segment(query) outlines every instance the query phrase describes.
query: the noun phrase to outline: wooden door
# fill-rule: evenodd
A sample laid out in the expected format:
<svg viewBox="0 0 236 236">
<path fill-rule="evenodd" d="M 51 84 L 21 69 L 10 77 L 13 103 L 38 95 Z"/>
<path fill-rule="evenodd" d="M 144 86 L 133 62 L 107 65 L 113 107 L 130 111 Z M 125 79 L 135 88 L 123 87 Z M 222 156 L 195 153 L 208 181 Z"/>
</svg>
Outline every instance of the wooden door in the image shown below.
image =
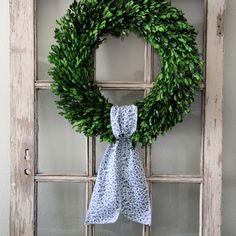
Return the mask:
<svg viewBox="0 0 236 236">
<path fill-rule="evenodd" d="M 139 225 L 121 217 L 117 223 L 109 225 L 83 226 L 84 219 L 99 165 L 105 145 L 95 138 L 89 138 L 74 132 L 66 120 L 58 115 L 54 102 L 55 98 L 50 91 L 51 78 L 47 74 L 48 67 L 47 56 L 50 45 L 53 41 L 53 31 L 56 19 L 61 16 L 70 4 L 71 0 L 10 0 L 11 34 L 11 172 L 11 205 L 10 228 L 11 236 L 85 235 L 89 236 L 98 235 L 139 235 L 170 236 L 174 235 L 197 236 L 220 236 L 221 232 L 222 132 L 222 93 L 223 71 L 223 17 L 225 6 L 225 0 L 172 0 L 173 4 L 184 11 L 189 21 L 199 31 L 197 41 L 201 55 L 206 61 L 204 73 L 205 80 L 195 99 L 190 113 L 184 121 L 163 137 L 159 137 L 153 145 L 140 150 L 143 160 L 152 200 L 153 218 L 152 227 Z M 96 81 L 101 87 L 105 96 L 118 105 L 129 104 L 147 95 L 152 86 L 152 82 L 159 70 L 158 57 L 149 46 L 132 34 L 122 41 L 109 36 L 96 52 Z"/>
</svg>

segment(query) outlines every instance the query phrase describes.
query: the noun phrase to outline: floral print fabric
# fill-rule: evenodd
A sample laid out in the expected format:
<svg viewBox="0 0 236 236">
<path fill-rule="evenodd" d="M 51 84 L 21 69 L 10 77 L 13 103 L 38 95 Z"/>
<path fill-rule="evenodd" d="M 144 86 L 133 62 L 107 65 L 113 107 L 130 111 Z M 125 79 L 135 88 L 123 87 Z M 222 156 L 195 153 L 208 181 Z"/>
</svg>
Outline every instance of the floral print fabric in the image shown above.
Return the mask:
<svg viewBox="0 0 236 236">
<path fill-rule="evenodd" d="M 101 163 L 91 199 L 85 222 L 87 224 L 99 224 L 114 223 L 118 218 L 120 213 L 129 219 L 139 223 L 150 225 L 151 223 L 151 209 L 148 188 L 142 162 L 138 154 L 137 149 L 133 149 L 130 137 L 135 132 L 137 125 L 137 108 L 134 104 L 127 106 L 113 106 L 111 109 L 110 116 L 113 133 L 116 139 L 116 143 L 108 146 L 105 152 Z"/>
</svg>

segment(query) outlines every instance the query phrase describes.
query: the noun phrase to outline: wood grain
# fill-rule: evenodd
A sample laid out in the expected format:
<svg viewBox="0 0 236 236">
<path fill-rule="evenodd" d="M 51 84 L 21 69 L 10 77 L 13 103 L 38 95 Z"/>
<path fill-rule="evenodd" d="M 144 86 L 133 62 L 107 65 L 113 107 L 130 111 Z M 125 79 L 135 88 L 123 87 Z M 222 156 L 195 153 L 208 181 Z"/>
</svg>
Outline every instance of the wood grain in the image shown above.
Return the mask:
<svg viewBox="0 0 236 236">
<path fill-rule="evenodd" d="M 223 92 L 222 94 L 223 86 L 223 59 L 224 55 L 223 44 L 223 30 L 222 26 L 223 22 L 219 25 L 219 17 L 222 22 L 225 9 L 225 0 L 207 0 L 207 32 L 206 47 L 207 51 L 206 56 L 206 79 L 205 110 L 204 133 L 204 174 L 203 197 L 203 236 L 221 236 L 221 205 L 222 183 L 222 102 Z"/>
<path fill-rule="evenodd" d="M 35 152 L 34 145 L 34 88 L 35 66 L 35 40 L 34 36 L 35 28 L 34 19 L 35 11 L 34 7 L 35 7 L 34 1 L 22 0 L 10 0 L 10 63 L 11 85 L 11 170 L 11 191 L 10 214 L 10 236 L 34 236 L 34 211 L 35 207 L 34 194 L 34 156 Z"/>
</svg>

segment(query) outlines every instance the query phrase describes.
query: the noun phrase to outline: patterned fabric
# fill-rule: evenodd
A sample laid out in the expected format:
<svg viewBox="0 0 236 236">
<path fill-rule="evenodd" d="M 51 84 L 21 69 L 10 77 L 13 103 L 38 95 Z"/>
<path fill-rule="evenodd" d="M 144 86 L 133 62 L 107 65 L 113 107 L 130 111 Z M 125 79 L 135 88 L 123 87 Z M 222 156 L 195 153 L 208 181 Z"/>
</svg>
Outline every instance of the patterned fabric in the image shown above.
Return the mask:
<svg viewBox="0 0 236 236">
<path fill-rule="evenodd" d="M 116 143 L 108 146 L 105 152 L 101 163 L 91 199 L 85 222 L 87 224 L 99 224 L 114 223 L 118 218 L 120 213 L 129 219 L 142 224 L 151 225 L 151 209 L 148 188 L 142 162 L 138 154 L 137 149 L 132 149 L 132 145 L 130 137 L 135 131 L 137 126 L 137 108 L 134 104 L 128 106 L 113 106 L 111 109 L 110 116 L 113 134 L 116 138 Z"/>
</svg>

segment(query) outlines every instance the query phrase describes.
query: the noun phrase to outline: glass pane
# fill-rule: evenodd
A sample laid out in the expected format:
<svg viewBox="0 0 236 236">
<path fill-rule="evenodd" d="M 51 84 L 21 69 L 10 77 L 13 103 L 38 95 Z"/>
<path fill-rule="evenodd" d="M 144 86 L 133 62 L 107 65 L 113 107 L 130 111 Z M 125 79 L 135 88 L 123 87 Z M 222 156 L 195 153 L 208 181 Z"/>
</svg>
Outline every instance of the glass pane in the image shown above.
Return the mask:
<svg viewBox="0 0 236 236">
<path fill-rule="evenodd" d="M 199 185 L 195 184 L 163 184 L 153 184 L 153 208 L 152 231 L 152 235 L 165 236 L 199 236 Z"/>
<path fill-rule="evenodd" d="M 112 104 L 121 106 L 124 105 L 130 105 L 134 103 L 139 100 L 142 100 L 144 97 L 144 91 L 142 90 L 134 90 L 130 91 L 120 90 L 103 90 L 102 93 Z"/>
<path fill-rule="evenodd" d="M 191 112 L 184 118 L 183 122 L 176 125 L 172 130 L 168 132 L 163 136 L 158 136 L 156 141 L 152 144 L 152 174 L 199 174 L 200 170 L 200 162 L 201 140 L 201 92 L 195 97 L 195 100 L 191 107 Z"/>
<path fill-rule="evenodd" d="M 161 60 L 159 54 L 158 55 L 155 51 L 154 53 L 154 57 L 153 61 L 154 59 L 153 74 L 154 75 L 153 79 L 155 79 L 157 75 L 159 75 L 161 71 Z"/>
<path fill-rule="evenodd" d="M 113 90 L 103 90 L 102 92 L 106 98 L 108 98 L 111 103 L 118 105 L 125 105 L 134 103 L 135 101 L 143 99 L 144 95 L 144 91 L 133 91 Z M 96 172 L 98 169 L 104 152 L 108 144 L 104 142 L 100 142 L 99 139 L 100 138 L 96 138 Z M 141 157 L 143 158 L 144 156 L 144 150 L 138 145 L 139 152 Z"/>
<path fill-rule="evenodd" d="M 126 235 L 131 236 L 142 236 L 142 225 L 134 222 L 122 216 L 120 216 L 116 223 L 112 224 L 96 225 L 95 228 L 95 236 L 122 236 Z"/>
<path fill-rule="evenodd" d="M 38 59 L 38 79 L 42 80 L 46 79 L 47 80 L 51 79 L 47 73 L 50 66 L 47 58 L 49 53 L 50 47 L 55 41 L 54 40 L 54 32 L 56 25 L 56 20 L 63 16 L 71 3 L 74 1 L 72 0 L 38 0 L 40 1 L 36 1 L 37 5 L 37 43 L 38 51 L 37 49 Z"/>
<path fill-rule="evenodd" d="M 58 114 L 59 110 L 56 108 L 55 101 L 57 98 L 52 94 L 50 90 L 38 90 L 38 115 L 39 129 L 38 140 L 39 172 L 63 172 L 61 173 L 70 172 L 85 174 L 86 172 L 86 137 L 83 135 L 76 132 L 65 118 Z"/>
<path fill-rule="evenodd" d="M 72 236 L 85 235 L 85 227 L 84 227 L 86 199 L 86 188 L 85 184 L 79 183 L 38 183 L 38 219 L 37 226 L 38 236 Z"/>
<path fill-rule="evenodd" d="M 184 12 L 185 16 L 190 24 L 195 28 L 198 33 L 196 41 L 199 49 L 199 52 L 203 53 L 203 29 L 204 15 L 203 17 L 204 11 L 204 1 L 202 0 L 172 0 L 172 4 L 179 9 L 180 9 Z"/>
<path fill-rule="evenodd" d="M 127 81 L 138 82 L 144 80 L 144 41 L 136 36 L 136 35 L 131 33 L 129 36 L 124 38 L 125 39 L 117 38 L 112 36 L 108 36 L 106 40 L 102 43 L 96 53 L 96 79 L 106 81 Z"/>
<path fill-rule="evenodd" d="M 172 5 L 183 11 L 188 21 L 196 30 L 198 32 L 196 40 L 199 51 L 199 52 L 202 56 L 203 53 L 203 34 L 204 22 L 203 24 L 204 16 L 203 17 L 204 9 L 204 1 L 202 0 L 172 0 Z M 160 66 L 160 59 L 158 54 L 154 52 L 154 78 L 159 74 L 161 69 Z"/>
</svg>

